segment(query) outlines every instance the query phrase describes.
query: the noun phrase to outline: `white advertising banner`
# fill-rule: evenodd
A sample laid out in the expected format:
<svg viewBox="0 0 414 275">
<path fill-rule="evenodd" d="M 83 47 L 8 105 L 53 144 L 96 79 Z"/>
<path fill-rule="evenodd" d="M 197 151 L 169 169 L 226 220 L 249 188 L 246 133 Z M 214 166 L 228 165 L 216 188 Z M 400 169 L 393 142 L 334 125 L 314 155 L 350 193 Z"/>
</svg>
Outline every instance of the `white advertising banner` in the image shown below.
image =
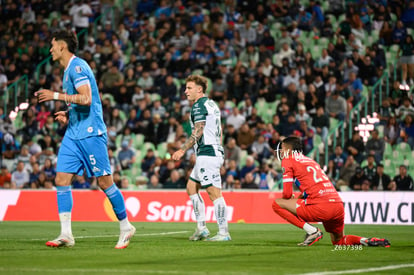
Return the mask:
<svg viewBox="0 0 414 275">
<path fill-rule="evenodd" d="M 344 202 L 345 214 L 345 224 L 389 224 L 410 225 L 414 225 L 414 192 L 389 192 L 341 192 L 339 193 Z"/>
</svg>

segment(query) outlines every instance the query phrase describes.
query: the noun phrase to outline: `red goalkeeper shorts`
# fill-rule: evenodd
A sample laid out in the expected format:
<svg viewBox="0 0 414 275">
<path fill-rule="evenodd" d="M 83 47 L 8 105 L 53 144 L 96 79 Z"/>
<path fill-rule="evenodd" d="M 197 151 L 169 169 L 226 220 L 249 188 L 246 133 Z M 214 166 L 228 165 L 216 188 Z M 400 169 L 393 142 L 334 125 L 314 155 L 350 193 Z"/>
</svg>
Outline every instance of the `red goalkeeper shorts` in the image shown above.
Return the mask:
<svg viewBox="0 0 414 275">
<path fill-rule="evenodd" d="M 303 199 L 299 199 L 297 202 L 297 206 L 296 211 L 298 217 L 307 222 L 322 222 L 326 232 L 333 233 L 342 233 L 344 229 L 344 207 L 342 202 L 330 203 L 320 203 L 307 205 Z"/>
</svg>

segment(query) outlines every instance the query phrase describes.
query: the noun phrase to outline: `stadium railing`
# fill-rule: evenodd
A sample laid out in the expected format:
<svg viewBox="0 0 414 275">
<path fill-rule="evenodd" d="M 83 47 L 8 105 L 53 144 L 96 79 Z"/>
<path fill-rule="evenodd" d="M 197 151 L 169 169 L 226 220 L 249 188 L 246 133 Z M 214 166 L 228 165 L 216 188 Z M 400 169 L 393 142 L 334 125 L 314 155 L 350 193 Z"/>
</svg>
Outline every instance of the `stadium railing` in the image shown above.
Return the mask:
<svg viewBox="0 0 414 275">
<path fill-rule="evenodd" d="M 27 99 L 28 97 L 28 90 L 29 80 L 27 75 L 26 74 L 22 76 L 17 80 L 8 86 L 5 93 L 3 97 L 3 104 L 4 114 L 8 114 L 9 112 L 8 108 L 10 103 L 12 99 L 13 101 L 13 109 L 18 106 L 19 102 L 18 103 L 18 98 L 21 94 L 22 91 L 24 91 L 24 98 Z"/>
<path fill-rule="evenodd" d="M 360 101 L 354 106 L 349 114 L 349 122 L 348 129 L 349 133 L 348 134 L 348 138 L 350 139 L 352 138 L 353 128 L 353 117 L 355 114 L 357 118 L 356 121 L 357 124 L 360 123 L 361 117 L 361 109 L 363 109 L 364 115 L 364 117 L 367 117 L 368 113 L 368 98 L 364 96 L 362 96 Z"/>
<path fill-rule="evenodd" d="M 376 105 L 376 100 L 378 100 L 378 104 L 377 106 L 381 106 L 382 104 L 383 90 L 383 82 L 385 79 L 386 86 L 385 84 L 386 92 L 386 97 L 390 96 L 389 95 L 389 73 L 388 69 L 386 70 L 385 70 L 383 74 L 372 87 L 371 90 L 370 98 L 371 102 L 371 114 L 372 114 L 377 111 Z"/>
<path fill-rule="evenodd" d="M 47 66 L 51 66 L 50 64 L 51 56 L 49 56 L 43 60 L 36 66 L 34 74 L 34 78 L 36 81 L 36 83 L 38 83 L 41 72 L 48 72 L 51 68 Z M 92 33 L 92 35 L 96 37 L 98 32 L 98 24 L 103 17 L 104 19 L 107 15 L 107 13 L 112 12 L 113 15 L 113 10 L 117 7 L 112 7 L 111 9 L 107 10 L 105 10 L 103 14 L 99 15 L 93 22 Z M 87 29 L 83 30 L 77 34 L 78 39 L 80 35 L 84 35 L 84 39 L 87 40 L 89 33 Z M 112 23 L 113 29 L 115 29 L 113 19 L 111 23 Z"/>
</svg>

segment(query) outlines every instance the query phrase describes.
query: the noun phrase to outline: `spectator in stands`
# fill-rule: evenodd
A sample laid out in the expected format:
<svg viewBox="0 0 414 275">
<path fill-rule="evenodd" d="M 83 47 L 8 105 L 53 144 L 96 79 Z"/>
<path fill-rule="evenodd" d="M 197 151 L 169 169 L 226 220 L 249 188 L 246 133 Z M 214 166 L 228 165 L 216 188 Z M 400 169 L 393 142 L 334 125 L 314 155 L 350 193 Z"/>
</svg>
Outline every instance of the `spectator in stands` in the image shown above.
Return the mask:
<svg viewBox="0 0 414 275">
<path fill-rule="evenodd" d="M 230 160 L 228 163 L 225 176 L 225 180 L 222 182 L 226 183 L 226 189 L 233 189 L 238 188 L 235 186 L 240 186 L 240 174 L 239 170 L 237 166 L 237 162 L 233 160 Z"/>
<path fill-rule="evenodd" d="M 404 120 L 407 115 L 409 115 L 413 116 L 414 114 L 414 107 L 412 106 L 411 101 L 409 98 L 410 97 L 404 97 L 402 100 L 402 105 L 399 106 L 395 111 L 397 116 L 400 120 Z"/>
<path fill-rule="evenodd" d="M 367 162 L 366 166 L 362 167 L 363 170 L 365 175 L 366 175 L 368 180 L 372 183 L 377 169 L 375 161 L 375 156 L 373 155 L 368 155 L 367 158 Z"/>
<path fill-rule="evenodd" d="M 339 172 L 339 178 L 336 182 L 335 186 L 337 190 L 345 191 L 348 190 L 351 177 L 355 174 L 358 163 L 357 163 L 352 155 L 348 155 L 348 156 L 345 163 L 341 168 Z"/>
<path fill-rule="evenodd" d="M 352 105 L 355 106 L 361 99 L 362 95 L 363 85 L 361 79 L 357 77 L 357 73 L 353 72 L 350 72 L 348 81 L 346 81 L 342 87 L 343 89 L 347 90 L 350 95 L 352 99 Z"/>
<path fill-rule="evenodd" d="M 163 183 L 163 188 L 172 189 L 181 188 L 185 188 L 185 181 L 183 177 L 180 174 L 178 170 L 172 170 L 169 177 L 166 182 Z"/>
<path fill-rule="evenodd" d="M 298 28 L 304 31 L 310 31 L 312 26 L 312 14 L 305 10 L 305 9 L 302 5 L 299 9 L 299 13 L 295 18 L 298 23 Z"/>
<path fill-rule="evenodd" d="M 339 173 L 341 169 L 344 165 L 346 161 L 347 157 L 348 156 L 344 153 L 341 145 L 337 145 L 334 150 L 334 154 L 333 154 L 329 157 L 328 168 L 328 176 L 333 179 L 335 179 L 339 178 Z"/>
<path fill-rule="evenodd" d="M 393 45 L 393 29 L 390 24 L 389 21 L 384 21 L 384 22 L 380 30 L 379 37 L 379 43 L 384 46 L 390 46 L 392 43 Z"/>
<path fill-rule="evenodd" d="M 410 35 L 406 35 L 402 42 L 400 43 L 399 48 L 396 56 L 400 56 L 399 62 L 401 66 L 402 72 L 402 79 L 401 88 L 407 90 L 411 89 L 409 87 L 414 85 L 414 44 L 413 37 Z M 407 81 L 411 85 L 409 86 L 407 85 Z"/>
<path fill-rule="evenodd" d="M 8 83 L 8 79 L 6 73 L 5 75 L 5 70 L 3 66 L 0 63 L 0 96 L 3 96 L 5 94 L 7 87 Z"/>
<path fill-rule="evenodd" d="M 346 152 L 348 155 L 352 155 L 357 162 L 360 163 L 363 161 L 365 154 L 365 146 L 363 141 L 358 131 L 354 131 L 351 138 L 345 143 L 345 148 Z"/>
<path fill-rule="evenodd" d="M 251 129 L 247 123 L 244 123 L 240 128 L 237 135 L 237 143 L 240 147 L 242 150 L 246 150 L 250 151 L 251 150 L 251 146 L 255 140 L 255 136 L 254 129 Z"/>
<path fill-rule="evenodd" d="M 17 164 L 16 170 L 12 173 L 11 178 L 11 184 L 13 189 L 18 189 L 27 188 L 30 180 L 30 175 L 28 171 L 24 169 L 25 165 L 23 161 L 19 161 Z"/>
<path fill-rule="evenodd" d="M 380 124 L 382 125 L 386 125 L 391 117 L 394 116 L 394 111 L 392 107 L 391 108 L 391 103 L 389 98 L 384 98 L 383 100 L 382 98 L 382 103 L 377 114 L 378 119 L 380 120 Z"/>
<path fill-rule="evenodd" d="M 382 163 L 381 163 L 377 165 L 377 167 L 376 174 L 374 175 L 372 183 L 372 190 L 377 191 L 395 191 L 397 187 L 395 181 L 391 181 L 391 180 L 390 176 L 384 173 L 384 167 Z"/>
<path fill-rule="evenodd" d="M 136 158 L 134 150 L 131 148 L 130 147 L 128 141 L 124 140 L 121 145 L 121 149 L 118 154 L 118 159 L 121 165 L 121 167 L 123 170 L 130 169 L 135 162 Z"/>
<path fill-rule="evenodd" d="M 378 79 L 377 74 L 377 69 L 374 65 L 371 60 L 371 58 L 368 54 L 363 57 L 363 62 L 358 66 L 359 68 L 359 74 L 358 74 L 362 81 L 364 85 L 371 86 L 375 84 Z"/>
<path fill-rule="evenodd" d="M 232 124 L 236 131 L 245 123 L 246 119 L 244 116 L 240 114 L 238 107 L 233 107 L 233 109 L 232 114 L 231 114 L 227 117 L 226 122 L 227 125 Z"/>
<path fill-rule="evenodd" d="M 339 91 L 336 91 L 331 94 L 331 96 L 326 99 L 325 107 L 326 111 L 329 116 L 330 117 L 335 118 L 340 120 L 344 120 L 346 115 L 347 115 L 347 101 L 341 96 Z"/>
<path fill-rule="evenodd" d="M 356 37 L 354 33 L 350 33 L 348 36 L 348 40 L 346 42 L 346 54 L 347 56 L 351 56 L 353 51 L 356 50 L 361 54 L 363 53 L 364 47 L 360 39 Z"/>
<path fill-rule="evenodd" d="M 393 29 L 392 34 L 392 43 L 398 45 L 402 44 L 405 40 L 405 38 L 407 35 L 407 30 L 404 26 L 403 22 L 400 20 L 399 19 Z"/>
<path fill-rule="evenodd" d="M 255 181 L 255 176 L 253 172 L 248 172 L 243 179 L 241 185 L 242 189 L 258 189 L 259 187 L 257 183 Z"/>
<path fill-rule="evenodd" d="M 380 163 L 382 159 L 385 147 L 385 144 L 384 139 L 379 137 L 378 129 L 374 129 L 371 133 L 371 137 L 366 143 L 365 147 L 367 155 L 373 155 L 375 159 L 376 163 Z"/>
<path fill-rule="evenodd" d="M 399 136 L 400 136 L 400 132 L 401 132 L 399 124 L 397 122 L 395 115 L 391 114 L 384 128 L 384 141 L 392 145 L 395 145 Z"/>
<path fill-rule="evenodd" d="M 163 121 L 159 113 L 155 113 L 152 117 L 152 119 L 149 124 L 148 127 L 147 131 L 145 135 L 145 141 L 147 142 L 151 142 L 156 146 L 160 143 L 161 143 L 166 141 L 168 132 L 167 133 L 168 128 L 166 127 L 168 127 Z"/>
<path fill-rule="evenodd" d="M 108 155 L 111 167 L 111 171 L 113 174 L 116 170 L 117 172 L 121 171 L 121 166 L 119 162 L 117 157 L 114 156 L 114 154 L 113 150 L 109 147 L 108 148 Z"/>
<path fill-rule="evenodd" d="M 251 149 L 253 157 L 259 161 L 259 163 L 261 163 L 265 160 L 269 158 L 272 154 L 272 150 L 269 145 L 266 141 L 264 136 L 263 135 L 259 135 L 253 143 L 251 147 Z"/>
<path fill-rule="evenodd" d="M 325 141 L 328 134 L 329 129 L 330 125 L 330 120 L 326 113 L 325 114 L 324 107 L 320 105 L 317 109 L 316 114 L 312 119 L 312 126 L 315 130 L 315 133 L 321 136 L 322 141 Z"/>
<path fill-rule="evenodd" d="M 75 0 L 74 4 L 69 11 L 69 15 L 73 16 L 72 17 L 72 22 L 75 28 L 76 28 L 76 32 L 78 35 L 79 45 L 79 49 L 83 49 L 85 42 L 86 37 L 89 26 L 89 17 L 93 17 L 93 13 L 91 8 L 87 2 L 88 1 L 76 0 Z"/>
<path fill-rule="evenodd" d="M 114 65 L 111 61 L 109 61 L 110 65 L 109 64 L 108 69 L 101 77 L 99 83 L 99 87 L 103 94 L 108 93 L 113 94 L 118 91 L 120 87 L 124 84 L 124 78 L 123 74 L 119 72 L 118 67 Z M 137 84 L 141 86 L 139 83 Z"/>
<path fill-rule="evenodd" d="M 119 134 L 121 133 L 123 128 L 124 128 L 124 122 L 120 115 L 120 110 L 116 108 L 113 108 L 112 111 L 109 123 L 108 124 L 109 127 L 114 127 L 116 133 Z"/>
<path fill-rule="evenodd" d="M 410 113 L 409 115 L 406 115 L 403 121 L 400 125 L 400 129 L 401 129 L 400 133 L 400 137 L 397 139 L 397 143 L 405 142 L 409 144 L 412 150 L 413 148 L 414 150 L 414 122 L 413 117 Z"/>
<path fill-rule="evenodd" d="M 11 179 L 12 175 L 9 171 L 6 165 L 3 164 L 1 167 L 0 176 L 0 189 L 4 188 L 4 189 L 6 188 L 5 184 L 8 183 L 10 184 L 11 183 Z"/>
<path fill-rule="evenodd" d="M 85 175 L 76 175 L 75 178 L 72 183 L 72 188 L 77 189 L 90 189 L 90 183 L 86 180 Z"/>
<path fill-rule="evenodd" d="M 396 184 L 397 190 L 400 191 L 413 191 L 414 182 L 412 178 L 408 173 L 407 175 L 407 167 L 404 165 L 400 165 L 399 170 L 399 175 L 396 175 L 393 180 Z"/>
<path fill-rule="evenodd" d="M 362 169 L 363 168 L 357 167 L 355 171 L 355 173 L 351 178 L 349 182 L 349 186 L 351 190 L 356 191 L 368 191 L 370 187 L 371 184 L 364 173 Z"/>
<path fill-rule="evenodd" d="M 414 3 L 413 1 L 409 1 L 408 3 L 408 7 L 406 7 L 402 14 L 401 19 L 401 20 L 404 24 L 405 27 L 413 29 L 414 27 Z"/>
<path fill-rule="evenodd" d="M 239 164 L 240 161 L 241 151 L 240 147 L 236 144 L 236 139 L 232 137 L 230 137 L 227 142 L 225 148 L 224 146 L 225 158 L 228 161 L 232 161 L 232 160 Z"/>
</svg>

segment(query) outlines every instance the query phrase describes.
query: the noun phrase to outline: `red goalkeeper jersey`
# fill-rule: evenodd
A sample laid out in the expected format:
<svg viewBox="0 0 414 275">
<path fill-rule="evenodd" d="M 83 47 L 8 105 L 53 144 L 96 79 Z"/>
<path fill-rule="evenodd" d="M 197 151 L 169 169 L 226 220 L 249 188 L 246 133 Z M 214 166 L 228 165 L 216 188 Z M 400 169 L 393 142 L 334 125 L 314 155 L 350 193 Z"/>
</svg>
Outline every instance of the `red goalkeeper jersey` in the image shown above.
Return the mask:
<svg viewBox="0 0 414 275">
<path fill-rule="evenodd" d="M 283 198 L 289 199 L 292 195 L 293 183 L 295 183 L 303 194 L 306 204 L 314 204 L 324 202 L 342 202 L 335 188 L 325 173 L 321 168 L 319 164 L 312 159 L 301 154 L 294 154 L 282 159 L 283 179 Z"/>
</svg>

